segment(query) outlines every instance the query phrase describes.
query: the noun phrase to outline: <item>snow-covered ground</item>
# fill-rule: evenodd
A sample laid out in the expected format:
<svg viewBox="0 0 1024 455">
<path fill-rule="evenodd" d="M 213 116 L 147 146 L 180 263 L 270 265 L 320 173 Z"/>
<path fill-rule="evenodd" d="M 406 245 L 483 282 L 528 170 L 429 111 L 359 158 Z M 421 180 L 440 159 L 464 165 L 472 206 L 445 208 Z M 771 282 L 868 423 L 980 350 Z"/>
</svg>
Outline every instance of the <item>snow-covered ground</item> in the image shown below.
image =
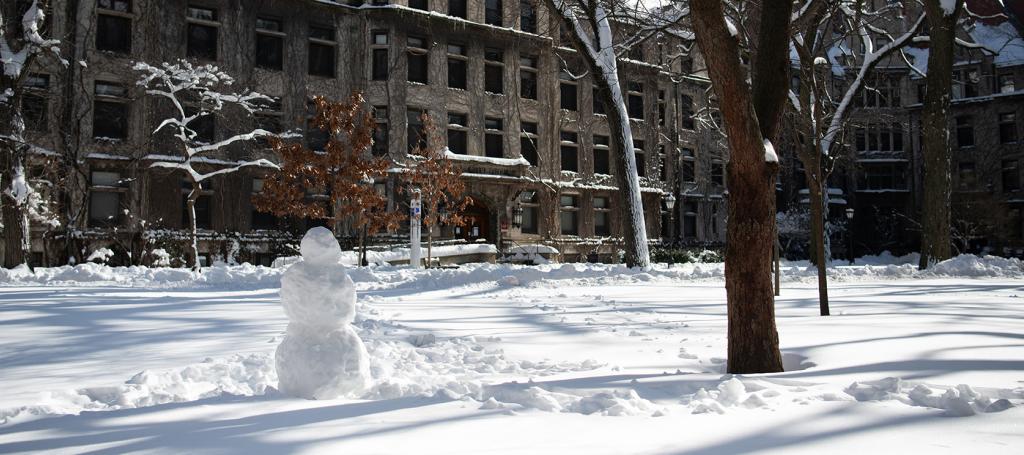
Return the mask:
<svg viewBox="0 0 1024 455">
<path fill-rule="evenodd" d="M 452 269 L 415 271 L 400 267 L 355 268 L 348 271 L 359 289 L 356 327 L 369 350 L 374 385 L 360 400 L 307 401 L 279 395 L 273 356 L 287 322 L 277 296 L 282 268 L 212 266 L 199 276 L 184 270 L 108 267 L 91 264 L 53 269 L 0 271 L 0 452 L 327 453 L 865 453 L 1018 453 L 1024 445 L 1024 273 L 1020 261 L 963 256 L 925 273 L 915 272 L 914 258 L 875 258 L 831 268 L 832 317 L 818 318 L 813 272 L 802 263 L 784 264 L 783 293 L 777 304 L 780 339 L 787 365 L 785 374 L 733 376 L 724 374 L 725 310 L 721 264 L 697 264 L 641 271 L 615 266 L 573 264 L 537 266 L 475 265 Z"/>
</svg>

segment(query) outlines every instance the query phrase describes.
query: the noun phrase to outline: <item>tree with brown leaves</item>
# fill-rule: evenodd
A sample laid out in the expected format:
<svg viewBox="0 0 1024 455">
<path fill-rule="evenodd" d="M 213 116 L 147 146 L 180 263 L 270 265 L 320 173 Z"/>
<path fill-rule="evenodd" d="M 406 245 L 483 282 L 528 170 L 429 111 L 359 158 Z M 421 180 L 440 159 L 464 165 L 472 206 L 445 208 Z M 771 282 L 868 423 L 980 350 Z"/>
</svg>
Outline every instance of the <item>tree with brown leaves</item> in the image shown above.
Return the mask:
<svg viewBox="0 0 1024 455">
<path fill-rule="evenodd" d="M 304 145 L 304 141 L 287 141 L 276 138 L 270 140 L 272 148 L 282 159 L 280 170 L 265 180 L 262 192 L 254 196 L 253 202 L 257 210 L 276 215 L 328 220 L 336 220 L 351 217 L 354 227 L 363 237 L 385 230 L 396 230 L 404 214 L 388 210 L 388 197 L 375 189 L 374 182 L 386 178 L 389 165 L 388 160 L 372 157 L 370 153 L 376 123 L 361 94 L 356 91 L 345 101 L 333 102 L 321 97 L 314 98 L 316 114 L 312 122 L 314 127 L 326 133 L 327 141 L 323 151 L 313 150 Z M 308 195 L 309 190 L 328 195 L 327 200 Z M 362 249 L 361 263 L 365 263 L 365 242 Z"/>
<path fill-rule="evenodd" d="M 427 265 L 431 264 L 433 228 L 440 225 L 462 226 L 467 223 L 462 214 L 472 201 L 470 197 L 464 195 L 466 189 L 461 170 L 450 157 L 451 153 L 438 135 L 436 127 L 427 114 L 421 116 L 423 126 L 417 143 L 408 157 L 408 169 L 402 174 L 403 190 L 409 192 L 418 189 L 420 193 L 423 224 L 427 226 Z"/>
</svg>

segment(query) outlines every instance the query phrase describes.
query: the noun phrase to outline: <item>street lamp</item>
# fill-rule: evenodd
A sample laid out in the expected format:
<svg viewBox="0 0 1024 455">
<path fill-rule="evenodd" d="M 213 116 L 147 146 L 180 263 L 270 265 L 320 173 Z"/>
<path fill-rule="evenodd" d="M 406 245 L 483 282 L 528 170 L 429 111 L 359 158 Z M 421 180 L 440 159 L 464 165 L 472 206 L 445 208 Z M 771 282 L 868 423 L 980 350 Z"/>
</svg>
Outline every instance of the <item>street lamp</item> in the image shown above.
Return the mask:
<svg viewBox="0 0 1024 455">
<path fill-rule="evenodd" d="M 676 200 L 675 196 L 671 193 L 668 193 L 666 197 L 664 199 L 665 206 L 667 210 L 671 212 L 675 206 Z"/>
<path fill-rule="evenodd" d="M 848 248 L 848 257 L 850 265 L 854 264 L 853 239 L 853 229 L 852 222 L 854 215 L 855 210 L 851 207 L 849 207 L 845 210 L 845 214 L 848 221 L 847 226 Z"/>
</svg>

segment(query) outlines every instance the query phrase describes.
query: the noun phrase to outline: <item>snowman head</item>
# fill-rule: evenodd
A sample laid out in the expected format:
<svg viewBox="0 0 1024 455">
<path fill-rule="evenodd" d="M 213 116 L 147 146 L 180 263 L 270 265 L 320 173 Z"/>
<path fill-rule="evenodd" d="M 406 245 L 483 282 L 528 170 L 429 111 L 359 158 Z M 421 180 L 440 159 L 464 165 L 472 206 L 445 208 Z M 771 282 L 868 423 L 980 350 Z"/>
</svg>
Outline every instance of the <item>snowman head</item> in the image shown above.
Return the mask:
<svg viewBox="0 0 1024 455">
<path fill-rule="evenodd" d="M 337 241 L 330 230 L 324 227 L 314 227 L 308 231 L 302 239 L 300 249 L 302 257 L 305 262 L 317 265 L 330 265 L 337 264 L 341 255 L 341 250 Z"/>
</svg>

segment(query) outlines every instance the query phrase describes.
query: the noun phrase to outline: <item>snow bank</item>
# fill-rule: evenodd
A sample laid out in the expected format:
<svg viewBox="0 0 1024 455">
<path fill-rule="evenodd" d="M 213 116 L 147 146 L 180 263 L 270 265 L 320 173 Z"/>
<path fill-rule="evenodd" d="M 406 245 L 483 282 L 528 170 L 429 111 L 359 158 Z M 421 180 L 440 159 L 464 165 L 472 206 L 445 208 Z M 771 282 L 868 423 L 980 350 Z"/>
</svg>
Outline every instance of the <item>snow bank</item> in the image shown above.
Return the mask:
<svg viewBox="0 0 1024 455">
<path fill-rule="evenodd" d="M 347 271 L 356 285 L 374 289 L 408 287 L 419 289 L 441 289 L 470 285 L 494 285 L 543 286 L 545 282 L 573 280 L 578 284 L 601 284 L 691 280 L 724 280 L 723 263 L 674 264 L 657 264 L 649 270 L 631 269 L 623 265 L 569 263 L 531 266 L 506 264 L 467 264 L 457 268 L 416 270 L 400 266 L 353 267 Z M 232 266 L 217 264 L 198 273 L 185 269 L 134 267 L 111 267 L 91 262 L 72 266 L 36 268 L 34 272 L 23 266 L 12 269 L 0 269 L 0 285 L 104 286 L 109 285 L 140 287 L 214 287 L 232 289 L 277 287 L 287 266 L 265 267 L 246 264 Z M 884 255 L 861 258 L 851 267 L 844 261 L 834 261 L 828 269 L 829 279 L 843 281 L 873 279 L 895 279 L 948 277 L 997 278 L 1024 278 L 1024 262 L 1018 259 L 987 256 L 962 255 L 940 263 L 925 271 L 917 270 L 917 254 L 899 257 Z M 782 261 L 782 280 L 790 282 L 816 278 L 816 269 L 806 261 Z M 458 245 L 476 251 L 488 251 L 493 245 Z"/>
</svg>

